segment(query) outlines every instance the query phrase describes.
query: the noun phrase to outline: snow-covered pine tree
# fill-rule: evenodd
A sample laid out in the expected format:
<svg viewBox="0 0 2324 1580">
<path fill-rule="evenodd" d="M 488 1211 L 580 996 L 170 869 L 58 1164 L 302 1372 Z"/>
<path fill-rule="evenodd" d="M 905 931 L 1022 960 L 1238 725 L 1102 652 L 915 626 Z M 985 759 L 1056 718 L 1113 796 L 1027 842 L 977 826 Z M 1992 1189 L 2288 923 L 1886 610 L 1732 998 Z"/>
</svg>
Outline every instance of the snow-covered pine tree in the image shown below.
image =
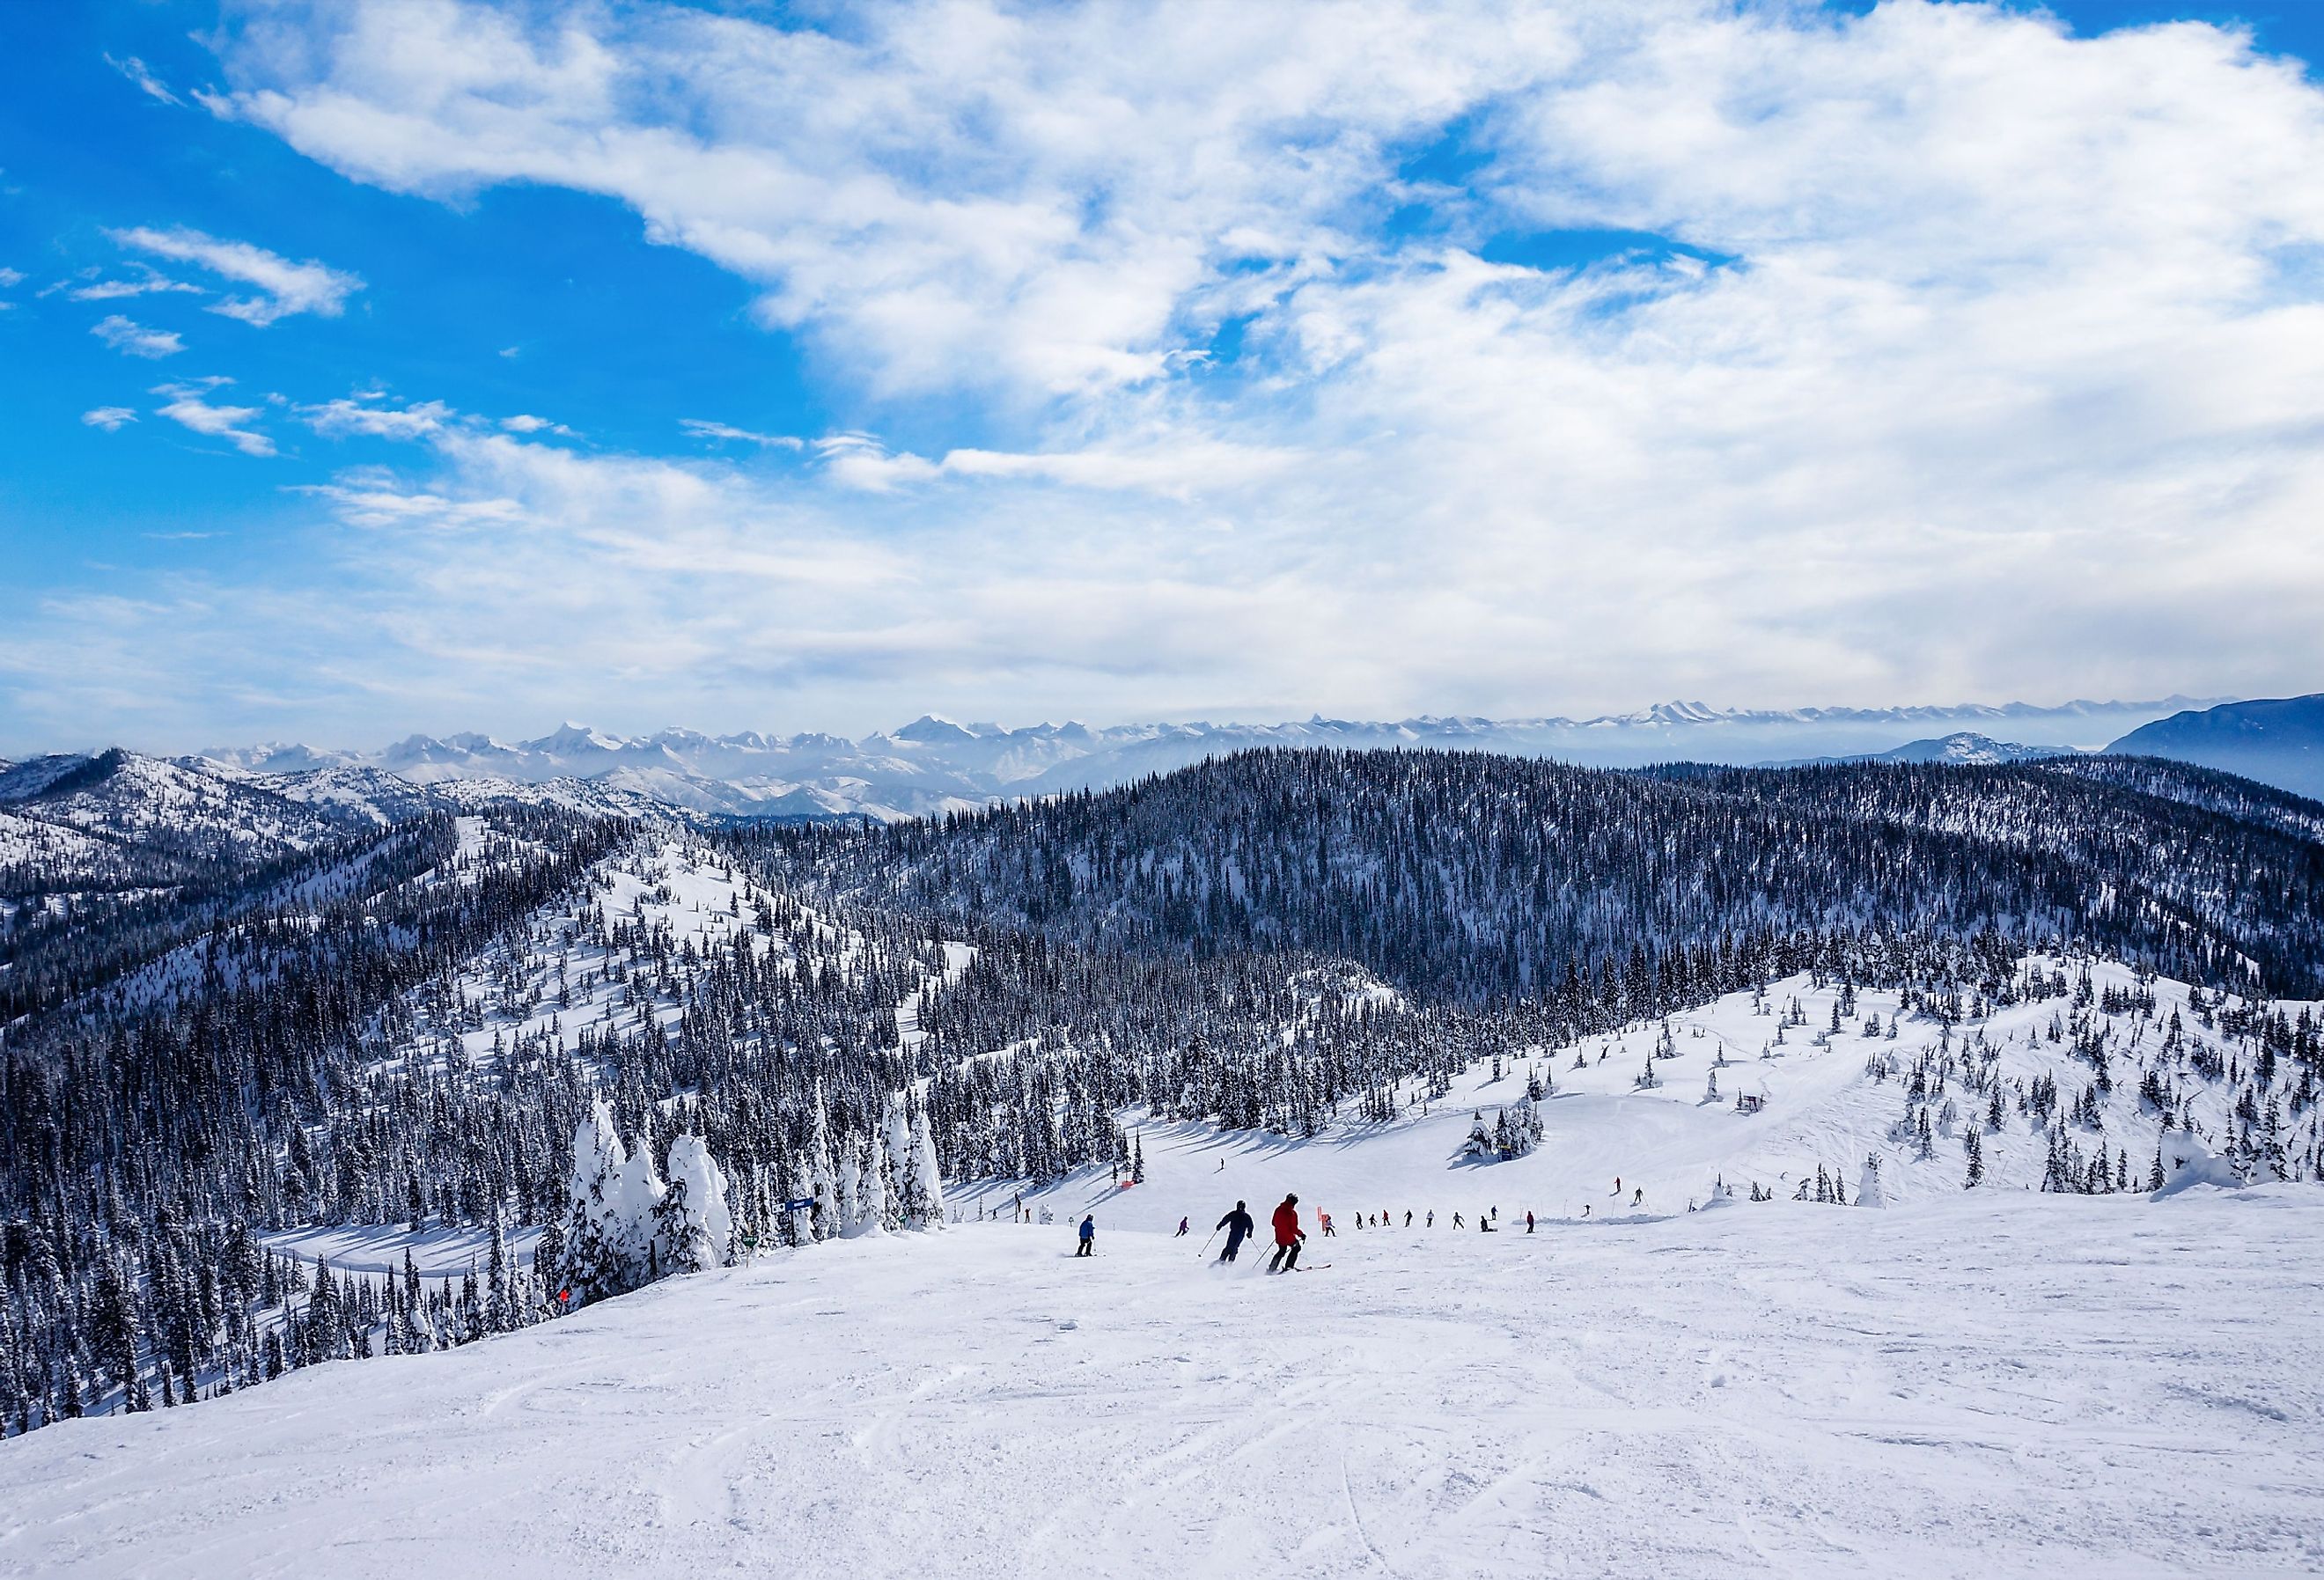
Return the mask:
<svg viewBox="0 0 2324 1580">
<path fill-rule="evenodd" d="M 911 1211 L 908 1175 L 911 1141 L 910 1120 L 905 1092 L 890 1093 L 884 1107 L 879 1158 L 883 1202 L 881 1222 L 883 1228 L 902 1228 Z"/>
<path fill-rule="evenodd" d="M 657 1227 L 663 1242 L 662 1266 L 672 1274 L 705 1270 L 727 1264 L 731 1255 L 733 1230 L 727 1178 L 700 1137 L 687 1132 L 671 1141 L 669 1156 L 669 1186 L 657 1209 Z"/>
<path fill-rule="evenodd" d="M 563 1233 L 559 1287 L 569 1291 L 576 1306 L 615 1293 L 623 1289 L 623 1232 L 614 1225 L 615 1210 L 609 1199 L 615 1172 L 627 1160 L 608 1104 L 601 1097 L 593 1104 L 591 1113 L 576 1127 L 567 1194 L 567 1214 Z"/>
<path fill-rule="evenodd" d="M 834 1234 L 849 1237 L 860 1233 L 862 1172 L 856 1147 L 852 1143 L 843 1143 L 836 1178 L 836 1206 L 834 1217 Z"/>
<path fill-rule="evenodd" d="M 511 1271 L 498 1204 L 492 1208 L 489 1234 L 484 1324 L 487 1331 L 495 1334 L 512 1332 L 521 1326 L 512 1290 Z"/>
<path fill-rule="evenodd" d="M 881 1132 L 874 1131 L 863 1141 L 862 1168 L 859 1183 L 858 1233 L 885 1233 L 890 1226 L 887 1150 Z"/>
<path fill-rule="evenodd" d="M 939 1160 L 925 1106 L 916 1105 L 913 1117 L 912 1152 L 914 1193 L 922 1227 L 940 1225 L 944 1220 L 944 1184 Z"/>
<path fill-rule="evenodd" d="M 822 1090 L 818 1083 L 813 1112 L 814 1115 L 802 1184 L 816 1204 L 812 1211 L 811 1237 L 818 1240 L 835 1237 L 846 1232 L 853 1206 L 852 1193 L 843 1193 L 830 1140 L 827 1118 Z"/>
</svg>

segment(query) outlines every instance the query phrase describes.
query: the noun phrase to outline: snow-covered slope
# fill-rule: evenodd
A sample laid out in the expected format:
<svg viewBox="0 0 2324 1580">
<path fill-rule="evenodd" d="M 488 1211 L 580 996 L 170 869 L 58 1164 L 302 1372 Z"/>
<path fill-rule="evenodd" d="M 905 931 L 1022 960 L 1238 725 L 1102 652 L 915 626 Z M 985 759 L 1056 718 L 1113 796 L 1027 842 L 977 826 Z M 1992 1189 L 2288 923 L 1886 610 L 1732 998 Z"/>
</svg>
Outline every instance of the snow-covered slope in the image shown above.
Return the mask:
<svg viewBox="0 0 2324 1580">
<path fill-rule="evenodd" d="M 0 1446 L 0 1568 L 39 1575 L 2294 1575 L 2324 1562 L 2324 1494 L 2310 1470 L 2324 1421 L 2324 1202 L 2308 1190 L 2170 1200 L 1972 1195 L 1877 1214 L 1778 1202 L 1618 1225 L 1556 1223 L 1537 1234 L 1344 1234 L 1315 1250 L 1321 1270 L 1286 1280 L 1205 1265 L 1195 1241 L 1108 1232 L 1092 1259 L 1072 1259 L 1065 1225 L 969 1224 L 921 1237 L 841 1243 L 663 1284 L 550 1325 L 451 1352 L 320 1366 L 199 1409 L 72 1421 Z"/>
<path fill-rule="evenodd" d="M 1807 766 L 1840 762 L 1872 762 L 1986 765 L 2040 760 L 2070 754 L 2071 748 L 1999 741 L 1976 731 L 1960 731 L 1934 739 L 1916 740 L 1886 751 L 1846 756 L 1799 759 L 1759 764 L 1769 767 Z"/>
<path fill-rule="evenodd" d="M 1010 1212 L 1018 1200 L 1076 1214 L 1100 1199 L 1106 1224 L 1159 1231 L 1211 1202 L 1210 1174 L 1255 1204 L 1294 1191 L 1352 1231 L 1357 1214 L 1462 1215 L 1557 1219 L 1686 1211 L 1723 1186 L 1788 1198 L 1822 1169 L 1852 1202 L 1860 1192 L 1867 1157 L 1877 1157 L 1881 1195 L 1892 1204 L 1960 1195 L 1973 1132 L 1987 1191 L 2020 1194 L 2043 1187 L 2059 1130 L 2079 1187 L 2102 1150 L 2144 1192 L 2160 1153 L 2166 1174 L 2178 1159 L 2229 1148 L 2242 1131 L 2229 1068 L 2248 1070 L 2252 1051 L 2193 1009 L 2185 986 L 2102 963 L 2090 967 L 2091 1002 L 2062 993 L 1949 1021 L 1932 1008 L 1901 1012 L 1896 994 L 1858 990 L 1836 1032 L 1830 1028 L 1844 990 L 1798 977 L 1772 984 L 1762 1001 L 1735 993 L 1664 1022 L 1540 1052 L 1530 1063 L 1474 1064 L 1443 1096 L 1386 1125 L 1349 1116 L 1310 1141 L 1186 1125 L 1142 1127 L 1148 1185 L 1094 1198 L 1082 1178 L 1032 1192 L 1010 1180 L 956 1187 L 953 1200 L 973 1213 Z M 1536 1106 L 1544 1136 L 1530 1154 L 1481 1164 L 1460 1156 L 1472 1125 L 1524 1099 L 1529 1072 L 1551 1088 Z M 2282 1156 L 2305 1160 L 2324 1145 L 2324 1115 L 2294 1101 L 2275 1121 Z M 2062 989 L 2060 962 L 2028 961 Z M 2105 1052 L 2105 1091 L 2091 1049 Z M 1637 1085 L 1651 1064 L 1657 1086 Z"/>
<path fill-rule="evenodd" d="M 389 1042 L 400 1058 L 417 1050 L 437 1060 L 453 1048 L 472 1068 L 490 1068 L 500 1051 L 534 1048 L 574 1049 L 585 1033 L 604 1038 L 678 1022 L 683 1006 L 677 977 L 632 970 L 606 929 L 623 926 L 693 962 L 717 949 L 747 947 L 773 972 L 794 971 L 799 951 L 827 952 L 836 968 L 846 969 L 862 942 L 852 931 L 785 900 L 785 927 L 773 926 L 772 896 L 718 854 L 677 834 L 652 831 L 594 866 L 586 891 L 562 897 L 507 932 L 497 945 L 400 1005 Z"/>
</svg>

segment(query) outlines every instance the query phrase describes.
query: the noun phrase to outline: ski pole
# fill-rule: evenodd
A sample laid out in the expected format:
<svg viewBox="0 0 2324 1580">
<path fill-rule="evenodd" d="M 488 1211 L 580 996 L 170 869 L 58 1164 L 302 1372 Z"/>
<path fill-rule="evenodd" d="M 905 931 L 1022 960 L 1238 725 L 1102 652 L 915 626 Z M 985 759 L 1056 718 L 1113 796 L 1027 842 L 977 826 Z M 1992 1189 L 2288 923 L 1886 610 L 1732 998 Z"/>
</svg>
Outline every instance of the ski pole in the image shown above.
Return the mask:
<svg viewBox="0 0 2324 1580">
<path fill-rule="evenodd" d="M 1207 1255 L 1208 1246 L 1216 1237 L 1219 1231 L 1216 1226 L 1204 1242 L 1202 1250 L 1198 1254 L 1198 1260 Z"/>
</svg>

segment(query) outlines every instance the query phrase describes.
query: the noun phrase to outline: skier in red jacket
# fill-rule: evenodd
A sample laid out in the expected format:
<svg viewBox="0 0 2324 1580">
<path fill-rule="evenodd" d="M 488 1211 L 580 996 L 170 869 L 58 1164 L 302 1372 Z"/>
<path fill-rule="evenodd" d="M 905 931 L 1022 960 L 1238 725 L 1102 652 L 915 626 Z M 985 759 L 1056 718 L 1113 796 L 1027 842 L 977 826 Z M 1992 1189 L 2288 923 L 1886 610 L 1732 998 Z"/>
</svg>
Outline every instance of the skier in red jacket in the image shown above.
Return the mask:
<svg viewBox="0 0 2324 1580">
<path fill-rule="evenodd" d="M 1270 1272 L 1296 1270 L 1300 1246 L 1305 1236 L 1299 1225 L 1296 1194 L 1288 1194 L 1274 1211 L 1271 1223 L 1277 1248 L 1267 1270 Z"/>
</svg>

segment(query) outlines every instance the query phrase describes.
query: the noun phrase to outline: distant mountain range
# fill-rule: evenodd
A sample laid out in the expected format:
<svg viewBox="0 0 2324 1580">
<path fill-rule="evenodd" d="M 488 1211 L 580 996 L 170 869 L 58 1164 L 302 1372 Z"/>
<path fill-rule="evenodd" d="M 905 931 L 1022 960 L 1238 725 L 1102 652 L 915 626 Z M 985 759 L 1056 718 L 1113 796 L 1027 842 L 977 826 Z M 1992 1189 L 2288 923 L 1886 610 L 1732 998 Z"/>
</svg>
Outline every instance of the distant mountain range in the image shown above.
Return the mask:
<svg viewBox="0 0 2324 1580">
<path fill-rule="evenodd" d="M 483 735 L 415 736 L 370 754 L 279 744 L 164 759 L 116 749 L 0 763 L 0 877 L 28 892 L 116 884 L 160 862 L 191 872 L 221 861 L 275 860 L 429 812 L 469 813 L 512 804 L 653 820 L 691 816 L 817 819 L 861 816 L 882 821 L 1071 790 L 1102 789 L 1253 746 L 1471 750 L 1619 768 L 1679 762 L 1775 766 L 1861 762 L 1990 764 L 2067 756 L 2097 769 L 2089 737 L 2122 728 L 2105 751 L 2190 762 L 2324 800 L 2324 695 L 2173 711 L 2172 703 L 1775 712 L 1725 712 L 1683 703 L 1591 720 L 1421 718 L 1388 723 L 1323 720 L 1277 725 L 1039 725 L 1017 730 L 929 717 L 853 742 L 834 735 L 708 735 L 677 728 L 631 739 L 571 725 L 538 739 L 508 744 Z M 1965 715 L 2008 721 L 2013 740 L 1967 728 L 1894 744 L 1895 735 Z"/>
<path fill-rule="evenodd" d="M 857 740 L 829 735 L 706 734 L 679 727 L 628 738 L 571 724 L 537 739 L 509 743 L 482 735 L 415 735 L 376 752 L 323 750 L 291 743 L 210 751 L 206 758 L 258 775 L 374 770 L 420 785 L 483 779 L 526 784 L 574 781 L 705 813 L 777 817 L 867 816 L 883 820 L 981 806 L 996 798 L 1108 787 L 1258 746 L 1475 750 L 1618 768 L 1682 760 L 1727 763 L 1879 755 L 1947 726 L 1986 741 L 2005 727 L 2014 743 L 1995 751 L 2091 750 L 2141 725 L 2204 702 L 2175 696 L 2155 702 L 2074 702 L 2049 708 L 2023 703 L 1866 709 L 1729 710 L 1676 701 L 1619 716 L 1511 719 L 1428 716 L 1392 722 L 1323 719 L 1276 724 L 1146 723 L 1098 728 L 1076 722 L 1014 728 L 930 716 Z"/>
<path fill-rule="evenodd" d="M 2134 730 L 2108 746 L 2112 753 L 2164 757 L 2241 775 L 2324 800 L 2324 692 L 2289 698 L 2253 700 L 2178 713 Z"/>
</svg>

